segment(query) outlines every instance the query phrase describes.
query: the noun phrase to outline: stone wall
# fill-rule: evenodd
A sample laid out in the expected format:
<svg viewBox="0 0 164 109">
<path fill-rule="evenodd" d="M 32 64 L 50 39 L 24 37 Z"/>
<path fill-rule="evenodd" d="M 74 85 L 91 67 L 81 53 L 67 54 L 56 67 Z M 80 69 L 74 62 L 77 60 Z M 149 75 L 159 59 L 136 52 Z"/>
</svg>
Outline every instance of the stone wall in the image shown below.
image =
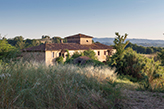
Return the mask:
<svg viewBox="0 0 164 109">
<path fill-rule="evenodd" d="M 23 59 L 29 61 L 34 61 L 41 62 L 45 62 L 45 52 L 22 52 Z"/>
</svg>

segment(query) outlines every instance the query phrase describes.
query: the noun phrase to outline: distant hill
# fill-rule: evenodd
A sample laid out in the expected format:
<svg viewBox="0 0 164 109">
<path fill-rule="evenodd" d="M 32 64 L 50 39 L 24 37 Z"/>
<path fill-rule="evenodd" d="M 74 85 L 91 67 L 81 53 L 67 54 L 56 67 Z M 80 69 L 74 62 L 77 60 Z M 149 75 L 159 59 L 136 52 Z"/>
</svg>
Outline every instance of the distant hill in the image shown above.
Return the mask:
<svg viewBox="0 0 164 109">
<path fill-rule="evenodd" d="M 132 43 L 135 44 L 147 47 L 152 47 L 150 46 L 157 47 L 164 47 L 164 40 L 157 40 L 143 39 L 126 39 L 128 40 Z M 113 45 L 114 43 L 113 44 L 114 38 L 93 38 L 94 42 L 98 41 L 98 42 L 108 45 Z"/>
</svg>

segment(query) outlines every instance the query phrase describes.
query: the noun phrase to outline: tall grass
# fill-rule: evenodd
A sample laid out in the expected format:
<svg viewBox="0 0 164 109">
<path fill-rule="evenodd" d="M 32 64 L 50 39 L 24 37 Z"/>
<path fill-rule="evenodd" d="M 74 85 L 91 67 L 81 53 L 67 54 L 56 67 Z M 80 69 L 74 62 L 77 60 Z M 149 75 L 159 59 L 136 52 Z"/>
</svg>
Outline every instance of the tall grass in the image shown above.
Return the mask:
<svg viewBox="0 0 164 109">
<path fill-rule="evenodd" d="M 63 65 L 57 64 L 53 66 L 47 66 L 43 64 L 34 62 L 33 63 L 25 62 L 12 62 L 8 64 L 0 64 L 0 108 L 42 108 L 77 109 L 101 109 L 112 108 L 116 106 L 119 100 L 119 91 L 113 87 L 114 81 L 116 79 L 116 75 L 113 70 L 106 67 L 101 68 L 97 67 L 96 68 L 91 66 L 81 68 L 77 66 L 71 65 Z"/>
</svg>

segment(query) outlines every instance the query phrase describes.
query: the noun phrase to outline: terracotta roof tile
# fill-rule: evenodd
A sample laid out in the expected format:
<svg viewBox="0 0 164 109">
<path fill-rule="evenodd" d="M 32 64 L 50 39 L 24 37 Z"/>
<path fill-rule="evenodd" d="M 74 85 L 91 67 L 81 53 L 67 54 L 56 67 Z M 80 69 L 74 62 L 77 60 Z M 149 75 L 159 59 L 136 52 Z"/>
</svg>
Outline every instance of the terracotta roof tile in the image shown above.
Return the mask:
<svg viewBox="0 0 164 109">
<path fill-rule="evenodd" d="M 91 49 L 113 49 L 113 47 L 99 43 L 93 43 L 95 44 L 87 45 L 82 45 Z"/>
<path fill-rule="evenodd" d="M 65 37 L 66 38 L 94 38 L 92 36 L 88 36 L 83 34 L 76 34 L 76 35 Z"/>
<path fill-rule="evenodd" d="M 28 52 L 31 51 L 29 52 L 33 51 L 38 52 L 45 51 L 45 44 L 41 44 L 41 45 L 28 48 L 24 49 L 22 49 L 22 51 L 26 51 Z"/>
<path fill-rule="evenodd" d="M 37 46 L 32 47 L 24 49 L 22 50 L 24 51 L 28 51 L 26 52 L 31 51 L 42 51 L 57 50 L 61 50 L 65 49 L 72 50 L 81 50 L 96 49 L 112 49 L 112 47 L 110 46 L 105 45 L 100 43 L 96 43 L 89 45 L 82 45 L 75 43 L 58 43 L 60 44 L 56 43 L 52 43 L 50 44 L 44 44 Z"/>
</svg>

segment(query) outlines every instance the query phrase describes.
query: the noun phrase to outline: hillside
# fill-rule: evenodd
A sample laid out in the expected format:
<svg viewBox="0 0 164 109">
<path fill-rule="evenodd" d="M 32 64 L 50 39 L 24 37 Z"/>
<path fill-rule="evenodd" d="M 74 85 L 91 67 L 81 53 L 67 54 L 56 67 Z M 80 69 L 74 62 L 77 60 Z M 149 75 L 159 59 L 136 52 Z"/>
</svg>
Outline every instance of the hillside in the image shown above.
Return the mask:
<svg viewBox="0 0 164 109">
<path fill-rule="evenodd" d="M 132 43 L 135 44 L 147 47 L 152 47 L 150 46 L 157 47 L 164 47 L 164 40 L 157 40 L 143 39 L 126 39 L 128 40 Z M 108 45 L 112 45 L 114 40 L 114 38 L 93 38 L 94 42 L 98 41 L 98 42 Z"/>
</svg>

